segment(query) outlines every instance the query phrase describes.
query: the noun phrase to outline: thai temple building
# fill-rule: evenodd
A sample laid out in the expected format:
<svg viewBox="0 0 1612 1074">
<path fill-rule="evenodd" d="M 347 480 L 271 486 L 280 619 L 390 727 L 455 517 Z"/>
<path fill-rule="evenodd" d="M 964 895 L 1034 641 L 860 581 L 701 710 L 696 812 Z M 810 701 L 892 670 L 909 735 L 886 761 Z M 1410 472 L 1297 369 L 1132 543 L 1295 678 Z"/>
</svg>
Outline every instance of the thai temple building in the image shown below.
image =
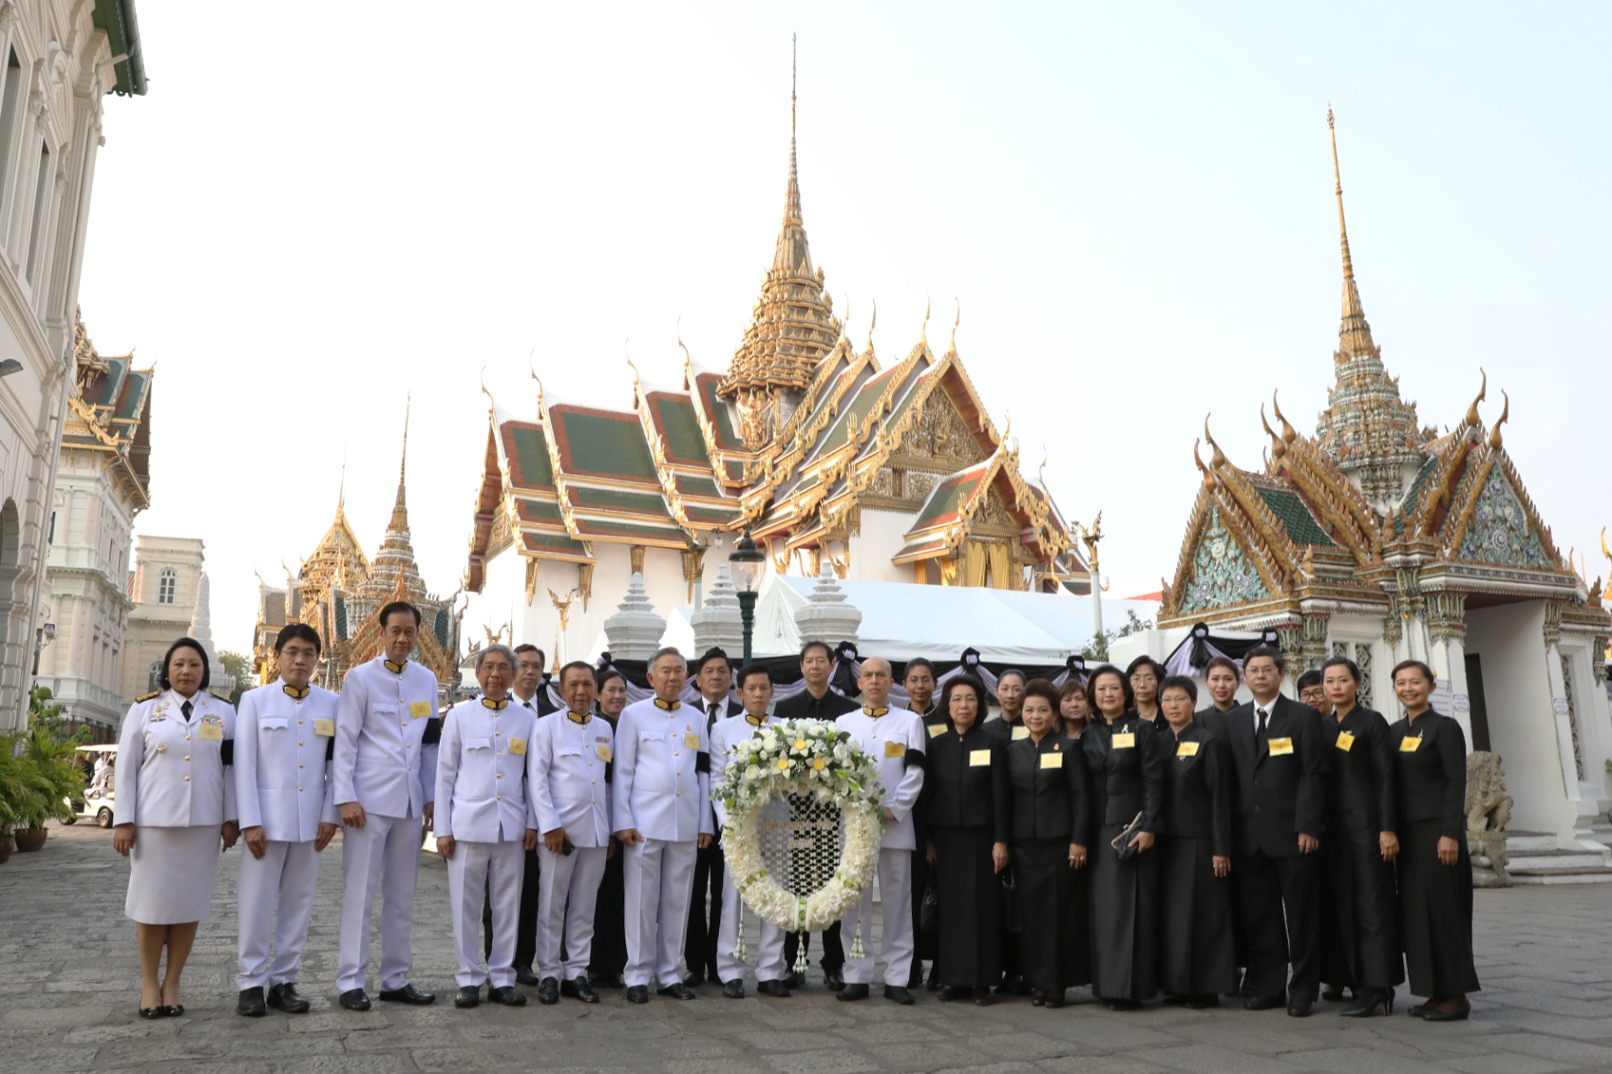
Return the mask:
<svg viewBox="0 0 1612 1074">
<path fill-rule="evenodd" d="M 1491 426 L 1479 414 L 1488 386 L 1484 376 L 1470 408 L 1441 435 L 1423 423 L 1386 369 L 1361 303 L 1347 239 L 1340 178 L 1337 193 L 1343 268 L 1342 316 L 1328 402 L 1311 436 L 1297 432 L 1272 397 L 1273 428 L 1261 413 L 1270 442 L 1262 469 L 1245 469 L 1229 460 L 1205 425 L 1209 463 L 1198 460 L 1203 482 L 1190 511 L 1178 563 L 1155 631 L 1120 650 L 1143 645 L 1157 658 L 1171 653 L 1196 623 L 1206 623 L 1215 634 L 1276 629 L 1292 676 L 1338 653 L 1356 660 L 1367 677 L 1362 702 L 1394 720 L 1403 715 L 1388 678 L 1394 663 L 1411 657 L 1428 663 L 1439 677 L 1434 706 L 1464 724 L 1470 748 L 1502 755 L 1508 792 L 1515 800 L 1511 826 L 1554 835 L 1559 848 L 1607 853 L 1608 759 L 1612 759 L 1612 715 L 1608 706 L 1606 658 L 1612 618 L 1602 606 L 1602 585 L 1580 578 L 1551 536 L 1505 446 L 1509 399 Z"/>
<path fill-rule="evenodd" d="M 423 614 L 414 659 L 436 674 L 445 699 L 458 683 L 459 634 L 462 611 L 455 608 L 459 593 L 444 598 L 429 592 L 418 570 L 410 538 L 406 496 L 407 426 L 406 418 L 398 486 L 394 506 L 380 546 L 373 559 L 366 556 L 345 512 L 344 495 L 339 495 L 334 520 L 317 546 L 294 574 L 288 571 L 285 587 L 271 586 L 260 578 L 259 612 L 254 634 L 254 670 L 260 682 L 271 682 L 275 675 L 273 644 L 280 629 L 291 621 L 312 624 L 323 641 L 317 682 L 337 691 L 348 669 L 379 656 L 382 650 L 378 612 L 392 600 L 408 600 Z"/>
<path fill-rule="evenodd" d="M 876 355 L 871 332 L 859 349 L 848 336 L 810 251 L 802 212 L 793 121 L 782 226 L 748 326 L 726 371 L 701 365 L 683 348 L 682 376 L 672 384 L 653 384 L 633 369 L 619 408 L 563 402 L 537 385 L 534 402 L 513 413 L 492 402 L 470 542 L 465 588 L 478 595 L 486 633 L 541 644 L 553 659 L 588 656 L 633 573 L 642 574 L 648 599 L 663 611 L 700 603 L 701 583 L 721 565 L 746 527 L 767 554 L 770 574 L 815 577 L 826 567 L 842 579 L 1058 593 L 1089 593 L 1091 575 L 1045 483 L 1023 471 L 1016 441 L 994 425 L 959 356 L 954 336 L 938 354 L 923 331 L 911 348 L 889 360 Z"/>
</svg>

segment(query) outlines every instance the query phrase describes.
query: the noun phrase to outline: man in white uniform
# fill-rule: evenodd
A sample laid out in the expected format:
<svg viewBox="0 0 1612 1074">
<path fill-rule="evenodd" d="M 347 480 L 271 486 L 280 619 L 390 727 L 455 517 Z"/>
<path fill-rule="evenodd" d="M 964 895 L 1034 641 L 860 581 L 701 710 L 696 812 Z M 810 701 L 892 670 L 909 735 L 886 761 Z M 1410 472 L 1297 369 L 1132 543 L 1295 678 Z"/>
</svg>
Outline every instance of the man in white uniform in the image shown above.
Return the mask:
<svg viewBox="0 0 1612 1074">
<path fill-rule="evenodd" d="M 928 734 L 918 715 L 888 702 L 892 679 L 890 665 L 883 659 L 874 657 L 864 660 L 858 682 L 865 703 L 861 710 L 841 716 L 838 723 L 876 764 L 884 786 L 881 804 L 886 822 L 878 864 L 882 912 L 881 956 L 885 964 L 885 997 L 906 1006 L 914 1002 L 908 989 L 914 946 L 911 898 L 911 859 L 916 846 L 912 813 L 923 784 Z M 861 936 L 862 957 L 848 957 L 845 969 L 846 986 L 836 998 L 846 1001 L 867 999 L 875 970 L 872 937 L 872 885 L 843 920 L 844 933 Z"/>
<path fill-rule="evenodd" d="M 526 778 L 530 744 L 537 721 L 531 712 L 510 702 L 507 691 L 514 677 L 515 655 L 506 645 L 492 644 L 477 652 L 475 674 L 484 696 L 454 705 L 444 720 L 437 766 L 435 831 L 438 851 L 448 863 L 450 906 L 458 965 L 456 1007 L 471 1008 L 480 1004 L 480 986 L 489 984 L 488 1001 L 509 1006 L 525 1005 L 526 997 L 515 989 L 514 953 L 523 868 L 523 851 L 537 845 L 536 823 L 527 794 Z M 493 949 L 485 972 L 480 968 L 480 911 L 485 894 L 491 903 Z"/>
<path fill-rule="evenodd" d="M 588 981 L 597 894 L 604 874 L 611 836 L 610 797 L 614 735 L 609 722 L 592 714 L 597 686 L 593 667 L 581 661 L 568 664 L 560 670 L 560 690 L 568 708 L 545 717 L 537 726 L 530 763 L 531 791 L 542 841 L 537 946 L 540 1003 L 553 1005 L 562 993 L 592 1004 L 600 1000 Z"/>
<path fill-rule="evenodd" d="M 238 883 L 239 1015 L 261 1018 L 269 1006 L 290 1013 L 306 1013 L 311 1005 L 295 989 L 310 921 L 322 852 L 338 830 L 334 791 L 328 777 L 338 708 L 338 695 L 309 683 L 322 649 L 318 633 L 309 625 L 297 623 L 282 628 L 274 643 L 279 675 L 275 682 L 243 694 L 237 716 L 234 767 L 242 839 L 247 851 L 241 858 Z"/>
<path fill-rule="evenodd" d="M 752 737 L 766 724 L 773 693 L 770 672 L 762 665 L 749 665 L 740 671 L 738 684 L 743 715 L 717 721 L 711 733 L 711 787 L 720 785 L 729 761 L 728 752 Z M 744 999 L 744 963 L 735 955 L 742 921 L 742 907 L 732 871 L 726 871 L 717 952 L 717 964 L 725 998 Z M 756 971 L 758 993 L 784 999 L 792 994 L 782 981 L 787 971 L 784 959 L 784 929 L 762 919 Z M 765 810 L 766 820 L 789 821 L 788 803 L 775 799 Z M 712 801 L 718 829 L 726 822 L 726 808 L 719 796 Z"/>
<path fill-rule="evenodd" d="M 408 660 L 417 643 L 420 614 L 412 605 L 398 600 L 381 608 L 382 656 L 348 671 L 339 701 L 331 777 L 343 827 L 343 900 L 337 978 L 341 1006 L 354 1012 L 371 1009 L 364 988 L 370 953 L 370 921 L 378 886 L 385 905 L 379 978 L 379 999 L 423 1006 L 434 1002 L 434 995 L 417 990 L 407 977 L 412 966 L 411 935 L 414 897 L 422 842 L 422 826 L 431 822 L 440 727 L 437 680 L 430 671 Z"/>
<path fill-rule="evenodd" d="M 625 975 L 630 1003 L 647 1003 L 649 982 L 653 979 L 660 993 L 684 1001 L 697 996 L 679 977 L 677 967 L 685 935 L 696 851 L 712 841 L 712 814 L 709 799 L 709 756 L 705 714 L 679 700 L 687 675 L 686 663 L 676 648 L 662 648 L 649 662 L 649 680 L 655 695 L 625 708 L 617 725 L 612 814 L 624 852 L 625 922 L 628 957 Z"/>
</svg>

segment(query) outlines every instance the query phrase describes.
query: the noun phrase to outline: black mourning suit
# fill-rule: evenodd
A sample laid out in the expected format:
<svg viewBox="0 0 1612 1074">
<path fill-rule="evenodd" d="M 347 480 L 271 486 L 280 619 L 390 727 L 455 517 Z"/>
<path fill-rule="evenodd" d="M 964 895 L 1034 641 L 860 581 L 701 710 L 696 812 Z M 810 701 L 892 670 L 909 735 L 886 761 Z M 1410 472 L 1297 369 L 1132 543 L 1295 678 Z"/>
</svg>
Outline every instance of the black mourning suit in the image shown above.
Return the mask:
<svg viewBox="0 0 1612 1074">
<path fill-rule="evenodd" d="M 912 910 L 914 926 L 914 960 L 909 986 L 916 987 L 922 976 L 922 962 L 936 960 L 938 951 L 938 932 L 925 933 L 919 927 L 922 902 L 928 882 L 930 869 L 924 849 L 928 838 L 925 810 L 921 805 L 913 813 L 916 850 L 912 857 Z M 912 708 L 924 722 L 928 740 L 932 741 L 949 729 L 949 720 L 933 700 L 929 708 L 922 712 Z"/>
<path fill-rule="evenodd" d="M 1232 802 L 1236 772 L 1224 743 L 1195 719 L 1177 735 L 1167 724 L 1160 736 L 1167 754 L 1165 832 L 1162 851 L 1164 911 L 1162 985 L 1167 993 L 1206 998 L 1236 991 L 1236 961 L 1233 941 L 1232 880 L 1214 876 L 1213 856 L 1232 856 Z"/>
<path fill-rule="evenodd" d="M 1233 836 L 1233 868 L 1240 960 L 1246 968 L 1245 988 L 1257 999 L 1280 1005 L 1285 995 L 1289 1002 L 1314 1003 L 1319 991 L 1319 857 L 1299 853 L 1298 835 L 1322 836 L 1327 757 L 1320 715 L 1316 710 L 1280 695 L 1270 703 L 1264 731 L 1258 730 L 1257 704 L 1248 702 L 1226 713 L 1206 715 L 1206 727 L 1227 743 L 1236 771 Z M 1287 981 L 1287 963 L 1292 960 L 1292 982 Z"/>
<path fill-rule="evenodd" d="M 1140 852 L 1123 861 L 1109 843 L 1140 813 L 1144 816 L 1143 830 L 1156 835 L 1162 831 L 1165 788 L 1164 747 L 1152 722 L 1141 720 L 1133 711 L 1109 724 L 1100 719 L 1084 732 L 1080 742 L 1088 767 L 1096 833 L 1090 859 L 1090 912 L 1094 995 L 1107 1000 L 1143 1001 L 1158 992 L 1160 895 L 1159 890 L 1159 847 Z"/>
<path fill-rule="evenodd" d="M 721 833 L 717 832 L 709 847 L 697 850 L 692 895 L 685 936 L 684 961 L 690 976 L 716 980 L 717 947 L 723 903 L 724 859 L 720 841 Z M 701 696 L 699 703 L 707 715 L 709 733 L 719 719 L 729 718 L 744 713 L 743 705 L 728 698 L 712 702 Z"/>
<path fill-rule="evenodd" d="M 927 838 L 936 848 L 935 872 L 939 897 L 938 967 L 942 984 L 983 990 L 997 983 L 1002 973 L 1002 931 L 986 924 L 1002 922 L 1001 886 L 992 861 L 993 843 L 1008 841 L 1009 822 L 1007 773 L 1000 739 L 976 723 L 963 733 L 949 730 L 929 742 L 928 767 L 919 810 L 927 812 Z"/>
<path fill-rule="evenodd" d="M 1086 984 L 1091 980 L 1086 869 L 1075 870 L 1069 863 L 1070 844 L 1086 846 L 1091 855 L 1091 813 L 1087 766 L 1080 742 L 1049 731 L 1038 744 L 1029 738 L 1010 742 L 1005 748 L 1011 822 L 1011 851 L 1021 899 L 1026 930 L 1033 940 L 1021 948 L 1023 977 L 1031 987 L 1060 1001 L 1066 988 Z"/>
</svg>

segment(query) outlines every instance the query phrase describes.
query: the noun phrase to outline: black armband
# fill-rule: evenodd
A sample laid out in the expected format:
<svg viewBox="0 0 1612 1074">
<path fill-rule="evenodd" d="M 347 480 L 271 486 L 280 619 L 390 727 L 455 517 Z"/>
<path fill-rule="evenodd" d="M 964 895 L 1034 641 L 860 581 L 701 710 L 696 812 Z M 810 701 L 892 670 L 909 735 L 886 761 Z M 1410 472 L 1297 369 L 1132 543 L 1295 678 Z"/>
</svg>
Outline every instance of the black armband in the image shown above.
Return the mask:
<svg viewBox="0 0 1612 1074">
<path fill-rule="evenodd" d="M 224 739 L 221 743 L 220 754 L 222 765 L 227 766 L 232 766 L 233 762 L 234 744 L 234 739 Z"/>
<path fill-rule="evenodd" d="M 334 736 L 327 737 L 327 745 L 325 755 L 325 759 L 327 763 L 333 761 L 334 747 Z"/>
<path fill-rule="evenodd" d="M 441 737 L 441 718 L 432 716 L 428 721 L 422 736 L 422 745 L 439 745 Z"/>
<path fill-rule="evenodd" d="M 708 774 L 711 770 L 710 759 L 710 753 L 703 751 L 697 752 L 696 765 L 696 772 Z"/>
<path fill-rule="evenodd" d="M 604 779 L 607 784 L 613 784 L 614 760 L 606 762 Z"/>
<path fill-rule="evenodd" d="M 923 751 L 908 746 L 905 751 L 903 758 L 905 767 L 909 768 L 914 767 L 927 771 L 928 767 L 927 755 Z"/>
</svg>

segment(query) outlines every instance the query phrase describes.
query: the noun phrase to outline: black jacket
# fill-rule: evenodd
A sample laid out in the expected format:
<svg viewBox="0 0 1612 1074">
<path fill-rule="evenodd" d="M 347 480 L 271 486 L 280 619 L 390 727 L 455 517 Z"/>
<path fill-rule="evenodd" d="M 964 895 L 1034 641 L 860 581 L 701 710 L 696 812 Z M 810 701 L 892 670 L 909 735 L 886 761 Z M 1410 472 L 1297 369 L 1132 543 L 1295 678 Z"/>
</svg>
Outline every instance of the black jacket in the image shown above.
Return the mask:
<svg viewBox="0 0 1612 1074">
<path fill-rule="evenodd" d="M 858 702 L 829 689 L 821 699 L 814 699 L 808 690 L 803 689 L 794 696 L 777 702 L 774 709 L 774 718 L 779 720 L 798 719 L 815 719 L 833 722 L 841 715 L 861 708 Z"/>
<path fill-rule="evenodd" d="M 1376 711 L 1356 705 L 1344 719 L 1324 718 L 1323 729 L 1329 760 L 1328 818 L 1330 831 L 1367 834 L 1374 843 L 1379 832 L 1397 830 L 1397 804 L 1392 748 L 1389 742 L 1389 726 L 1384 717 Z"/>
<path fill-rule="evenodd" d="M 1464 733 L 1458 721 L 1429 710 L 1412 723 L 1408 718 L 1399 720 L 1389 727 L 1389 745 L 1395 764 L 1399 817 L 1400 822 L 1440 819 L 1440 835 L 1463 841 L 1465 825 L 1466 753 Z M 1420 737 L 1420 744 L 1408 751 L 1405 747 L 1406 740 Z"/>
<path fill-rule="evenodd" d="M 1038 745 L 1030 738 L 1010 742 L 1004 749 L 1010 792 L 1011 833 L 1013 840 L 1062 838 L 1071 843 L 1086 845 L 1089 839 L 1091 809 L 1086 762 L 1080 742 L 1050 731 Z"/>
<path fill-rule="evenodd" d="M 1213 855 L 1231 856 L 1233 842 L 1232 805 L 1236 774 L 1224 742 L 1196 720 L 1177 736 L 1170 730 L 1160 735 L 1166 757 L 1166 806 L 1165 833 L 1170 836 L 1211 840 Z"/>
<path fill-rule="evenodd" d="M 1239 854 L 1264 853 L 1273 857 L 1299 854 L 1297 835 L 1306 834 L 1319 838 L 1323 834 L 1327 764 L 1320 714 L 1315 709 L 1279 695 L 1270 706 L 1266 744 L 1256 744 L 1255 705 L 1250 701 L 1226 713 L 1206 715 L 1204 725 L 1226 743 L 1237 773 L 1237 792 L 1234 798 L 1234 850 Z"/>
<path fill-rule="evenodd" d="M 992 830 L 995 841 L 1006 842 L 1009 837 L 1010 808 L 1007 775 L 1002 743 L 977 723 L 961 735 L 950 729 L 930 741 L 923 792 L 927 799 L 926 828 L 967 828 Z"/>
<path fill-rule="evenodd" d="M 1154 725 L 1129 713 L 1109 725 L 1100 717 L 1085 730 L 1080 741 L 1087 763 L 1094 825 L 1128 825 L 1139 812 L 1144 814 L 1143 830 L 1156 834 L 1162 831 L 1164 819 L 1164 765 L 1166 759 Z M 1132 745 L 1115 747 L 1115 735 L 1132 734 Z"/>
<path fill-rule="evenodd" d="M 1021 741 L 1028 736 L 1028 730 L 1021 720 L 1010 723 L 1005 720 L 999 718 L 983 723 L 984 728 L 999 741 L 1005 744 L 1014 741 Z"/>
<path fill-rule="evenodd" d="M 743 705 L 730 697 L 726 701 L 724 710 L 719 708 L 717 717 L 712 717 L 707 712 L 708 726 L 708 733 L 719 719 L 723 719 L 742 714 L 744 710 Z M 707 711 L 707 700 L 701 695 L 695 704 L 703 711 Z"/>
</svg>

